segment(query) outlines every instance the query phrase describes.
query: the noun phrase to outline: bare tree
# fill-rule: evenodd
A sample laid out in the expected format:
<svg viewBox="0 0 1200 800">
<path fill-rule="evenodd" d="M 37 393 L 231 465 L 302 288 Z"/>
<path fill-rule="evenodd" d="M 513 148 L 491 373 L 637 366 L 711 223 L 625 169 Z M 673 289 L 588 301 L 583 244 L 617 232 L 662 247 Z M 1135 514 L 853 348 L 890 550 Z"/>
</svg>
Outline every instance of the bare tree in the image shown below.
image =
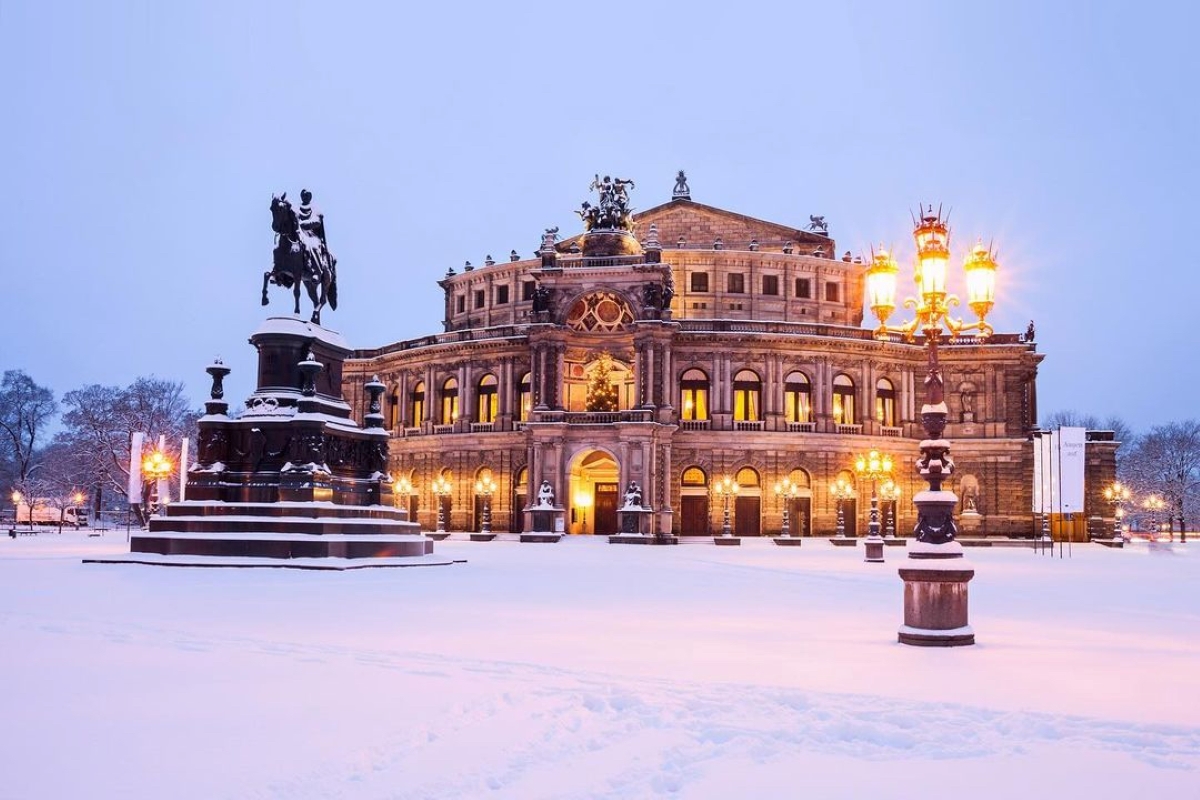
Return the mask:
<svg viewBox="0 0 1200 800">
<path fill-rule="evenodd" d="M 1180 531 L 1185 530 L 1185 523 L 1195 512 L 1188 513 L 1200 499 L 1200 421 L 1192 420 L 1156 426 L 1143 436 L 1126 459 L 1127 471 L 1132 477 L 1131 482 L 1143 492 L 1163 494 L 1172 528 L 1177 522 Z"/>
<path fill-rule="evenodd" d="M 199 413 L 190 407 L 181 383 L 143 376 L 126 388 L 92 385 L 68 393 L 62 398 L 66 409 L 63 419 L 66 430 L 55 440 L 68 446 L 98 490 L 104 489 L 123 495 L 128 487 L 132 433 L 144 432 L 149 442 L 155 444 L 161 435 L 165 442 L 167 454 L 182 470 L 187 467 L 179 464 L 179 450 L 182 437 L 192 436 Z M 146 505 L 149 485 L 143 487 L 142 507 Z"/>
<path fill-rule="evenodd" d="M 0 383 L 0 468 L 6 481 L 24 493 L 31 474 L 37 467 L 38 449 L 49 425 L 58 413 L 58 405 L 51 390 L 35 383 L 31 377 L 21 370 L 6 370 Z"/>
</svg>

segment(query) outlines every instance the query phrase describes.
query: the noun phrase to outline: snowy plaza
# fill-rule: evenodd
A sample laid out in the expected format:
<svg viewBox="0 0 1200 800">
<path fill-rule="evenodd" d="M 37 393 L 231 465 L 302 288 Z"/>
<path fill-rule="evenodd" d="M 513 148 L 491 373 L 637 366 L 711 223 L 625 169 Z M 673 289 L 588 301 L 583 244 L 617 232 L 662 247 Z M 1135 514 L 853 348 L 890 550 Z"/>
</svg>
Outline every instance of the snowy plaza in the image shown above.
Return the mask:
<svg viewBox="0 0 1200 800">
<path fill-rule="evenodd" d="M 217 569 L 84 564 L 82 558 L 127 551 L 124 530 L 92 538 L 75 531 L 5 538 L 0 546 L 0 638 L 4 643 L 0 798 L 574 798 L 1131 797 L 1195 797 L 1200 783 L 1200 611 L 1197 607 L 1198 545 L 1135 543 L 1121 551 L 1085 544 L 1052 556 L 1021 548 L 968 548 L 975 647 L 913 648 L 895 643 L 901 615 L 900 550 L 889 548 L 887 564 L 863 564 L 861 548 L 835 548 L 816 538 L 795 549 L 749 539 L 741 546 L 624 547 L 576 536 L 555 545 L 472 543 L 455 534 L 437 552 L 467 562 L 449 567 L 317 572 L 287 569 Z"/>
</svg>

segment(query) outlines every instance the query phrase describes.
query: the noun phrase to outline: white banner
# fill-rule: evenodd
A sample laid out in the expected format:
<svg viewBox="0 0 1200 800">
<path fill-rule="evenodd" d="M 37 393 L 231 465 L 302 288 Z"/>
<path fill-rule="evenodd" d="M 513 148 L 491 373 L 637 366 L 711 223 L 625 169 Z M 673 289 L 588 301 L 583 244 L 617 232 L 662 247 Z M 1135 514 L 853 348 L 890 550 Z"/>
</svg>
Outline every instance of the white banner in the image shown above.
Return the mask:
<svg viewBox="0 0 1200 800">
<path fill-rule="evenodd" d="M 1043 478 L 1042 447 L 1041 441 L 1043 434 L 1039 432 L 1035 432 L 1032 439 L 1033 461 L 1032 513 L 1037 514 L 1042 513 L 1042 489 L 1044 482 Z"/>
<path fill-rule="evenodd" d="M 181 445 L 181 452 L 179 460 L 179 498 L 181 501 L 186 499 L 186 482 L 188 470 L 189 442 L 188 437 L 183 437 Z"/>
<path fill-rule="evenodd" d="M 1032 513 L 1058 513 L 1057 505 L 1060 498 L 1058 488 L 1059 475 L 1058 436 L 1052 431 L 1042 431 L 1034 434 L 1033 445 L 1034 464 L 1032 506 Z"/>
<path fill-rule="evenodd" d="M 1059 487 L 1061 507 L 1057 509 L 1063 513 L 1082 513 L 1084 509 L 1085 481 L 1085 453 L 1086 429 L 1082 427 L 1063 427 L 1058 431 L 1058 439 Z"/>
<path fill-rule="evenodd" d="M 144 437 L 144 433 L 134 432 L 131 438 L 131 447 L 127 493 L 127 502 L 132 505 L 141 503 L 142 480 L 141 469 L 141 461 Z"/>
</svg>

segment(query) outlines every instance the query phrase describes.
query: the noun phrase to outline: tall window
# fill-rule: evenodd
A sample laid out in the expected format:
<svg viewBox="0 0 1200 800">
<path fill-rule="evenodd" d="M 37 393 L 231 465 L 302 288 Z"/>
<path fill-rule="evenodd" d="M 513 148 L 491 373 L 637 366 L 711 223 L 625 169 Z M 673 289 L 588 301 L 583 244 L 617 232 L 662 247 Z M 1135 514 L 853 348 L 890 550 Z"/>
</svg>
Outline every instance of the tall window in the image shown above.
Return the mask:
<svg viewBox="0 0 1200 800">
<path fill-rule="evenodd" d="M 727 289 L 728 293 L 745 293 L 745 275 L 742 273 L 729 273 L 727 276 Z"/>
<path fill-rule="evenodd" d="M 756 373 L 750 370 L 741 370 L 734 377 L 733 387 L 734 391 L 734 421 L 759 421 L 761 417 L 761 381 Z"/>
<path fill-rule="evenodd" d="M 776 275 L 764 275 L 762 278 L 762 295 L 778 296 L 779 292 L 779 277 Z"/>
<path fill-rule="evenodd" d="M 399 422 L 400 404 L 400 399 L 397 390 L 393 389 L 388 398 L 388 419 L 387 426 L 389 430 L 395 430 L 398 426 Z"/>
<path fill-rule="evenodd" d="M 839 283 L 827 282 L 825 285 L 825 300 L 828 302 L 839 302 Z"/>
<path fill-rule="evenodd" d="M 530 417 L 530 413 L 532 409 L 531 376 L 529 372 L 525 372 L 521 378 L 518 386 L 517 407 L 517 417 L 518 421 L 528 421 Z"/>
<path fill-rule="evenodd" d="M 787 422 L 806 423 L 812 421 L 812 389 L 810 381 L 804 373 L 794 372 L 788 375 L 784 385 L 785 417 Z"/>
<path fill-rule="evenodd" d="M 851 378 L 841 373 L 833 380 L 833 419 L 835 424 L 855 424 L 856 419 L 855 398 L 855 386 Z"/>
<path fill-rule="evenodd" d="M 457 419 L 459 414 L 458 395 L 458 384 L 456 378 L 450 378 L 443 384 L 441 396 L 441 414 L 439 424 L 448 425 L 454 423 Z"/>
<path fill-rule="evenodd" d="M 477 389 L 477 421 L 481 423 L 494 423 L 498 410 L 497 378 L 493 375 L 487 374 L 480 379 Z"/>
<path fill-rule="evenodd" d="M 480 309 L 484 307 L 486 298 L 486 294 L 484 290 L 475 290 L 474 295 L 474 309 Z"/>
<path fill-rule="evenodd" d="M 688 369 L 681 378 L 681 419 L 689 421 L 698 420 L 707 420 L 709 416 L 708 402 L 709 382 L 707 375 L 699 369 Z"/>
<path fill-rule="evenodd" d="M 811 280 L 808 278 L 797 278 L 795 281 L 795 296 L 799 299 L 811 299 Z"/>
<path fill-rule="evenodd" d="M 708 273 L 704 272 L 693 272 L 690 276 L 690 291 L 698 293 L 707 293 L 709 289 Z"/>
<path fill-rule="evenodd" d="M 881 378 L 877 381 L 875 403 L 875 418 L 882 426 L 893 427 L 897 426 L 896 393 L 893 385 L 889 380 Z"/>
<path fill-rule="evenodd" d="M 522 284 L 522 301 L 533 301 L 535 294 L 537 285 L 536 281 L 524 281 Z"/>
<path fill-rule="evenodd" d="M 509 303 L 509 285 L 501 285 L 496 287 L 496 304 L 500 305 Z"/>
<path fill-rule="evenodd" d="M 409 425 L 413 427 L 417 427 L 421 425 L 424 420 L 425 414 L 425 384 L 422 382 L 417 382 L 409 396 Z"/>
</svg>

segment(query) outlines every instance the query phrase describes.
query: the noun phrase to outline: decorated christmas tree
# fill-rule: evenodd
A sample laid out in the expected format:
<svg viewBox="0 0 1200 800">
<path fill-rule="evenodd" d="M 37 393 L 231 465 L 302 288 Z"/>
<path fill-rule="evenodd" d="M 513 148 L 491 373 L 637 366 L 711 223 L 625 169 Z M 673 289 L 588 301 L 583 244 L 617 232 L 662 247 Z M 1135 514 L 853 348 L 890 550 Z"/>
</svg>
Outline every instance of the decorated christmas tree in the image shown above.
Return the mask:
<svg viewBox="0 0 1200 800">
<path fill-rule="evenodd" d="M 586 401 L 586 407 L 588 412 L 609 412 L 618 410 L 618 390 L 611 380 L 611 357 L 607 354 L 601 354 L 591 376 L 588 387 Z"/>
</svg>

